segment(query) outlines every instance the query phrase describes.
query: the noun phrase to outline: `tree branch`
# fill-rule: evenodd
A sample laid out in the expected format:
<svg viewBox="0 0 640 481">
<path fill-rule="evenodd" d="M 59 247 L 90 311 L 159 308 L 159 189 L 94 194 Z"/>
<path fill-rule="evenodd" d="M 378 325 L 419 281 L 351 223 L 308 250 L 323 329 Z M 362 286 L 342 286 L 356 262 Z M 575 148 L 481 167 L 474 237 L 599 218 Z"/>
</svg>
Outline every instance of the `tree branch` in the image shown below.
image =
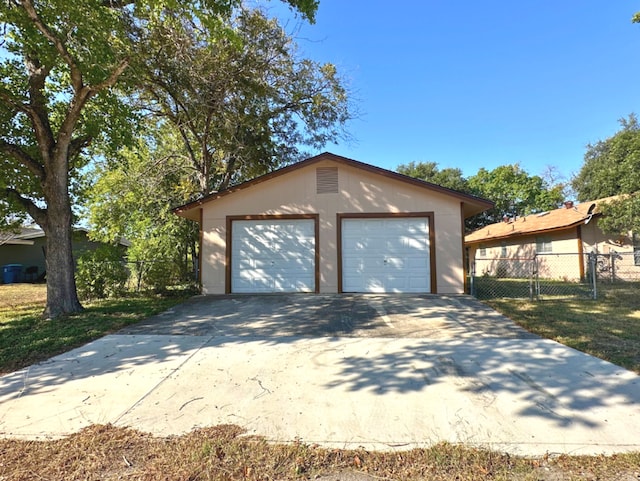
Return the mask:
<svg viewBox="0 0 640 481">
<path fill-rule="evenodd" d="M 44 229 L 46 228 L 47 220 L 47 210 L 39 207 L 30 199 L 24 196 L 19 192 L 16 189 L 7 187 L 5 191 L 7 198 L 12 199 L 22 206 L 31 217 Z"/>
<path fill-rule="evenodd" d="M 103 0 L 102 2 L 102 6 L 109 8 L 118 9 L 120 9 L 126 6 L 130 5 L 134 3 L 134 0 Z"/>
<path fill-rule="evenodd" d="M 18 111 L 26 114 L 31 122 L 37 141 L 42 156 L 45 161 L 49 158 L 50 148 L 53 144 L 51 131 L 49 122 L 47 117 L 42 118 L 36 110 L 32 106 L 17 102 L 11 97 L 0 91 L 0 99 L 10 105 Z"/>
<path fill-rule="evenodd" d="M 124 59 L 120 63 L 104 81 L 92 86 L 87 87 L 91 90 L 91 94 L 93 94 L 109 88 L 115 84 L 119 78 L 129 65 L 129 59 Z"/>
<path fill-rule="evenodd" d="M 45 172 L 41 164 L 34 159 L 19 146 L 12 144 L 0 139 L 0 152 L 3 152 L 15 159 L 24 166 L 41 181 L 44 180 Z"/>
<path fill-rule="evenodd" d="M 69 145 L 69 151 L 68 155 L 70 160 L 74 159 L 78 155 L 79 155 L 83 148 L 89 145 L 92 139 L 89 135 L 73 138 Z"/>
<path fill-rule="evenodd" d="M 32 0 L 21 0 L 22 5 L 29 18 L 38 30 L 43 34 L 45 38 L 51 42 L 70 69 L 71 78 L 71 82 L 74 89 L 77 93 L 82 88 L 83 84 L 82 74 L 73 57 L 66 48 L 66 46 L 42 20 L 39 16 L 33 4 Z"/>
<path fill-rule="evenodd" d="M 50 71 L 49 67 L 42 66 L 38 58 L 34 56 L 26 56 L 26 63 L 29 74 L 28 82 L 29 88 L 29 105 L 25 107 L 25 112 L 29 117 L 33 126 L 37 141 L 43 160 L 46 162 L 54 145 L 54 138 L 49 119 L 47 108 L 47 100 L 44 95 L 46 78 L 48 77 Z"/>
</svg>

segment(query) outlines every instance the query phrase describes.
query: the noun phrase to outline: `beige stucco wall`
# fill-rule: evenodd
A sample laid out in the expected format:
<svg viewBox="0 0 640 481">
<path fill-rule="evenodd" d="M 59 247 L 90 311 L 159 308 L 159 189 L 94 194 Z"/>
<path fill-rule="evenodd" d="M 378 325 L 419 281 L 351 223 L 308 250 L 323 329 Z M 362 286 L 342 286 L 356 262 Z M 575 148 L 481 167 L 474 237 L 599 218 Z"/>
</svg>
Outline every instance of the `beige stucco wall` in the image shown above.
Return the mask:
<svg viewBox="0 0 640 481">
<path fill-rule="evenodd" d="M 475 275 L 496 275 L 503 277 L 525 278 L 530 275 L 534 267 L 533 258 L 536 252 L 538 238 L 541 237 L 552 243 L 552 252 L 538 257 L 537 266 L 539 276 L 552 279 L 576 280 L 580 278 L 580 265 L 581 259 L 576 255 L 579 251 L 579 244 L 576 227 L 567 230 L 552 232 L 539 236 L 532 235 L 494 241 L 473 245 L 470 249 L 470 258 L 475 260 Z M 481 247 L 486 249 L 485 255 L 481 255 Z M 506 248 L 506 256 L 503 252 L 503 244 Z"/>
<path fill-rule="evenodd" d="M 319 214 L 320 290 L 324 294 L 338 291 L 337 213 L 367 213 L 434 212 L 433 228 L 435 233 L 437 293 L 462 293 L 464 289 L 460 200 L 454 197 L 415 186 L 343 164 L 328 160 L 315 163 L 251 186 L 215 200 L 204 205 L 202 215 L 203 241 L 202 278 L 203 294 L 223 294 L 225 289 L 226 216 L 246 215 Z M 316 169 L 322 167 L 338 167 L 339 193 L 316 194 Z"/>
<path fill-rule="evenodd" d="M 540 277 L 559 280 L 576 281 L 589 270 L 587 257 L 576 255 L 581 252 L 585 254 L 593 252 L 607 255 L 615 253 L 613 260 L 606 261 L 615 265 L 612 275 L 618 280 L 640 280 L 640 266 L 635 265 L 633 240 L 631 234 L 619 238 L 604 234 L 598 226 L 598 219 L 594 218 L 591 222 L 580 226 L 580 237 L 577 227 L 565 230 L 543 234 L 542 236 L 552 241 L 552 253 L 538 257 L 538 271 Z M 531 271 L 533 263 L 527 260 L 535 254 L 537 237 L 533 235 L 469 245 L 469 257 L 475 265 L 475 275 L 497 275 L 499 269 L 502 277 L 527 277 Z M 503 242 L 506 246 L 506 257 L 502 253 Z M 486 249 L 485 255 L 481 255 L 481 247 Z M 579 237 L 582 241 L 582 252 L 581 250 Z M 508 262 L 500 262 L 504 258 Z M 582 271 L 579 269 L 582 262 Z"/>
<path fill-rule="evenodd" d="M 582 226 L 582 237 L 584 244 L 585 253 L 590 252 L 595 252 L 603 254 L 607 254 L 612 250 L 619 252 L 633 252 L 633 242 L 631 234 L 623 237 L 617 237 L 605 234 L 601 230 L 598 225 L 598 219 L 594 218 L 589 224 Z"/>
<path fill-rule="evenodd" d="M 620 237 L 604 234 L 598 226 L 598 220 L 596 217 L 593 221 L 583 227 L 582 235 L 584 244 L 584 253 L 594 252 L 610 256 L 604 258 L 605 264 L 614 265 L 614 269 L 610 269 L 605 273 L 600 274 L 604 277 L 611 276 L 616 280 L 640 281 L 640 265 L 636 265 L 636 256 L 634 256 L 634 241 L 631 231 L 628 235 Z"/>
</svg>

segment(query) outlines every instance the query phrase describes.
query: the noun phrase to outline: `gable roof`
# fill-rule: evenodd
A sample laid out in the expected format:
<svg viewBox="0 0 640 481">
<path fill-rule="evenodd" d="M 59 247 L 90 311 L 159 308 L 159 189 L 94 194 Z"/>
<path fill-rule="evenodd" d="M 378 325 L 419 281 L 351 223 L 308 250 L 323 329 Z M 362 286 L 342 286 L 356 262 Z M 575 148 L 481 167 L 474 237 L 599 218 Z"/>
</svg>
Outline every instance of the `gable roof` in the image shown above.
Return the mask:
<svg viewBox="0 0 640 481">
<path fill-rule="evenodd" d="M 175 214 L 194 220 L 198 220 L 198 211 L 203 205 L 239 191 L 249 188 L 266 181 L 295 171 L 319 162 L 328 160 L 359 169 L 388 178 L 454 197 L 464 203 L 464 212 L 465 218 L 479 213 L 493 207 L 494 203 L 485 199 L 434 184 L 375 166 L 334 154 L 325 152 L 297 163 L 282 168 L 256 178 L 231 187 L 225 190 L 212 193 L 173 209 Z"/>
<path fill-rule="evenodd" d="M 594 216 L 601 215 L 599 210 L 598 205 L 617 198 L 616 196 L 578 204 L 566 203 L 563 207 L 543 213 L 533 214 L 488 225 L 465 236 L 465 244 L 473 244 L 483 242 L 517 237 L 567 229 L 583 224 Z"/>
</svg>

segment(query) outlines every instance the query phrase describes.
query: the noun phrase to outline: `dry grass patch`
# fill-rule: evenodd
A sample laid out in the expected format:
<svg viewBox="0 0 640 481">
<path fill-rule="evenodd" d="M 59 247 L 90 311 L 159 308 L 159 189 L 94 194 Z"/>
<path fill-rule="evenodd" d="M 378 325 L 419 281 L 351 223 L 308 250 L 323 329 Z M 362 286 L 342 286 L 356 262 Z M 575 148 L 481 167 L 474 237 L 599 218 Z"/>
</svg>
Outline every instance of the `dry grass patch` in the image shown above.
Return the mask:
<svg viewBox="0 0 640 481">
<path fill-rule="evenodd" d="M 389 480 L 472 481 L 489 480 L 560 481 L 569 480 L 630 481 L 638 479 L 640 455 L 582 457 L 570 457 L 527 459 L 494 452 L 444 443 L 430 448 L 398 452 L 371 452 L 363 450 L 326 449 L 299 443 L 285 445 L 268 443 L 260 438 L 242 436 L 242 430 L 235 426 L 221 426 L 197 430 L 184 436 L 163 438 L 155 437 L 129 429 L 106 426 L 92 426 L 64 439 L 48 441 L 30 441 L 0 440 L 0 479 L 22 481 L 37 479 L 62 480 L 284 480 L 320 479 L 329 473 L 364 473 L 373 480 Z"/>
<path fill-rule="evenodd" d="M 0 285 L 0 311 L 11 310 L 15 311 L 20 308 L 39 307 L 43 309 L 46 301 L 46 284 L 26 284 L 12 284 Z"/>
</svg>

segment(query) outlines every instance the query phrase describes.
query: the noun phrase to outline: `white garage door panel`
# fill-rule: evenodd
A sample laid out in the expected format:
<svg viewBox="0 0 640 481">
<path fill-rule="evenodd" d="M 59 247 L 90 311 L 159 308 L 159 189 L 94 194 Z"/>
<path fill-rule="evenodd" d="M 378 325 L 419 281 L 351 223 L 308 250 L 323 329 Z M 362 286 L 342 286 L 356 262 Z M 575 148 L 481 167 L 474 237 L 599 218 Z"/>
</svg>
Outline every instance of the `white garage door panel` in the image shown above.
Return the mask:
<svg viewBox="0 0 640 481">
<path fill-rule="evenodd" d="M 374 293 L 395 292 L 430 292 L 430 255 L 428 218 L 415 218 L 366 219 L 342 219 L 342 272 L 343 282 L 342 291 L 347 292 L 370 292 Z"/>
<path fill-rule="evenodd" d="M 231 291 L 235 293 L 285 292 L 311 292 L 315 290 L 315 225 L 313 219 L 279 220 L 265 220 L 232 221 L 231 286 Z"/>
</svg>

